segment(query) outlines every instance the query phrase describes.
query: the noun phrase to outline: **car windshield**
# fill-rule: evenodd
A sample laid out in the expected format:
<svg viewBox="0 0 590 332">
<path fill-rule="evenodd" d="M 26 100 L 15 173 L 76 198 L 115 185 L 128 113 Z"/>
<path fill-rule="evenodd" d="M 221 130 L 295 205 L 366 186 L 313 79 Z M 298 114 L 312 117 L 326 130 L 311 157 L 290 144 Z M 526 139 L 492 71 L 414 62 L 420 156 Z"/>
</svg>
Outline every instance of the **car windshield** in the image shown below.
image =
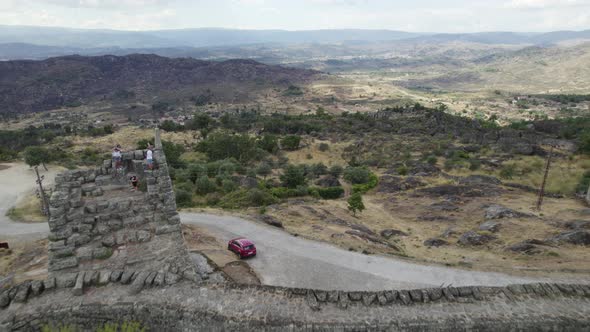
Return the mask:
<svg viewBox="0 0 590 332">
<path fill-rule="evenodd" d="M 248 245 L 243 248 L 246 250 L 250 250 L 254 249 L 254 245 Z"/>
</svg>

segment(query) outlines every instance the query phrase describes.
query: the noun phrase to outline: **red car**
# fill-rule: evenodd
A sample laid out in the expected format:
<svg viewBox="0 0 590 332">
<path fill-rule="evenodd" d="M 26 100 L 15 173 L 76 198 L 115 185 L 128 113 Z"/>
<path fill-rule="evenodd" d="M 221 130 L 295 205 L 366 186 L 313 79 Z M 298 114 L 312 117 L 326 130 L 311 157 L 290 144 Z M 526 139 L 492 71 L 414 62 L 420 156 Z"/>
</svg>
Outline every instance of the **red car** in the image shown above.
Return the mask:
<svg viewBox="0 0 590 332">
<path fill-rule="evenodd" d="M 240 258 L 244 258 L 251 257 L 255 256 L 257 252 L 256 248 L 253 242 L 247 239 L 243 238 L 236 238 L 228 242 L 228 249 L 233 252 L 237 254 Z"/>
</svg>

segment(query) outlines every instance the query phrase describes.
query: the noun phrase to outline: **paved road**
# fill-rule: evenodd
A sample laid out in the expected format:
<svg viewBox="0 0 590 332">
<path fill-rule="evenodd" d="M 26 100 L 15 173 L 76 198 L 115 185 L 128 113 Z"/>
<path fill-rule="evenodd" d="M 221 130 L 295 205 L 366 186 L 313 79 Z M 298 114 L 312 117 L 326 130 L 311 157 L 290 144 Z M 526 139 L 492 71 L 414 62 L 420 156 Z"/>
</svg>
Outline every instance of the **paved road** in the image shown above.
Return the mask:
<svg viewBox="0 0 590 332">
<path fill-rule="evenodd" d="M 481 285 L 498 286 L 516 283 L 525 283 L 541 281 L 537 279 L 510 276 L 505 274 L 473 271 L 435 266 L 422 265 L 388 257 L 370 256 L 348 251 L 327 244 L 292 236 L 285 232 L 268 226 L 233 217 L 202 214 L 181 213 L 182 223 L 202 226 L 215 236 L 225 241 L 240 236 L 247 237 L 255 242 L 259 251 L 258 256 L 247 261 L 259 276 L 263 284 L 282 286 L 311 288 L 331 290 L 362 290 L 409 289 L 422 287 Z"/>
<path fill-rule="evenodd" d="M 7 169 L 0 170 L 0 236 L 13 236 L 39 234 L 47 233 L 49 229 L 47 223 L 36 223 L 32 224 L 18 223 L 13 222 L 6 215 L 9 209 L 15 205 L 18 201 L 33 191 L 36 184 L 36 176 L 33 170 L 24 164 L 20 163 L 2 164 L 10 167 Z M 40 173 L 45 176 L 44 184 L 48 185 L 53 182 L 56 172 L 51 169 L 47 172 L 41 168 Z"/>
</svg>

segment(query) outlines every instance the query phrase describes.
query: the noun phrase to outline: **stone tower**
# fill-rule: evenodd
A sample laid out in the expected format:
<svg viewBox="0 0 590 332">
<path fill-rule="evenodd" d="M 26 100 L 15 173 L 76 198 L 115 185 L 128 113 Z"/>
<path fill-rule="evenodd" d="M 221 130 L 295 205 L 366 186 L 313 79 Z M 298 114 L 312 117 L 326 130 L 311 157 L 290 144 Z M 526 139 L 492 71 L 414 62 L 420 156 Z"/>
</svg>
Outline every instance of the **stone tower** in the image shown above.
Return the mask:
<svg viewBox="0 0 590 332">
<path fill-rule="evenodd" d="M 168 279 L 192 278 L 196 275 L 183 240 L 179 215 L 176 210 L 175 196 L 158 130 L 156 128 L 153 170 L 148 169 L 144 159 L 145 151 L 141 150 L 123 153 L 124 171 L 114 171 L 111 160 L 106 160 L 100 168 L 67 171 L 57 176 L 55 182 L 55 190 L 50 198 L 49 274 L 59 282 L 72 283 L 75 278 L 77 286 L 111 281 L 134 282 L 138 279 L 145 279 L 146 283 L 164 283 Z M 131 175 L 137 175 L 140 181 L 140 191 L 132 191 L 128 181 Z"/>
</svg>

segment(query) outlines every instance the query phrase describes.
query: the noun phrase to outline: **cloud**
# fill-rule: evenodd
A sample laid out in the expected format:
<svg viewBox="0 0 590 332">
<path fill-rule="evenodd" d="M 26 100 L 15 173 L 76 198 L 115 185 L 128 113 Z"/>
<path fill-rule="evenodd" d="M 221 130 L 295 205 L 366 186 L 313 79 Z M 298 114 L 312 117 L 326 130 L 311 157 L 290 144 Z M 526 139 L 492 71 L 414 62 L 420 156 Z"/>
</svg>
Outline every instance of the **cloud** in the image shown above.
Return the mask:
<svg viewBox="0 0 590 332">
<path fill-rule="evenodd" d="M 170 1 L 162 0 L 45 0 L 44 2 L 51 5 L 73 8 L 107 9 L 113 10 L 114 9 L 121 9 L 137 7 L 149 7 L 166 5 Z"/>
<path fill-rule="evenodd" d="M 524 9 L 535 9 L 558 8 L 563 8 L 581 6 L 590 6 L 590 1 L 586 0 L 513 0 L 505 4 L 505 7 L 509 8 Z"/>
</svg>

